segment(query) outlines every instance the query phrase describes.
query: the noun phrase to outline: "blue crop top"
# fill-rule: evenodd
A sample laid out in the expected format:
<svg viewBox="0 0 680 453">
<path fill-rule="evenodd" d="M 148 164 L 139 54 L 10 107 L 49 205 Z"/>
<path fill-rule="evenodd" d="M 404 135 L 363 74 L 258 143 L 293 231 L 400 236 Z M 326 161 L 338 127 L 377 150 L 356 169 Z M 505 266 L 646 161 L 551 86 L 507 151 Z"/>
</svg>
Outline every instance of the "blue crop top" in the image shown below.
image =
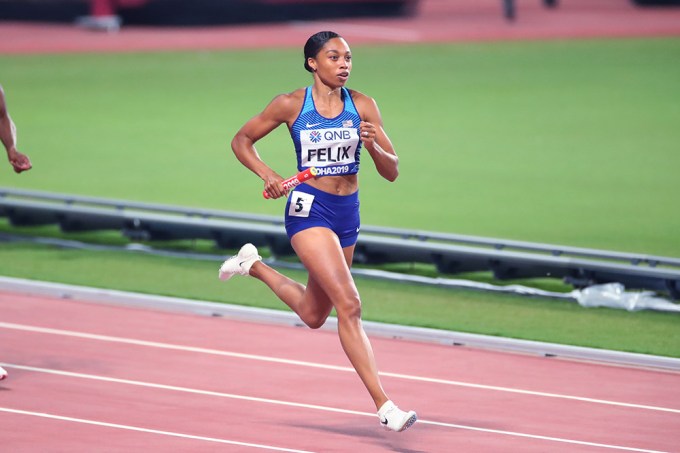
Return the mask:
<svg viewBox="0 0 680 453">
<path fill-rule="evenodd" d="M 337 117 L 328 119 L 319 114 L 315 107 L 312 95 L 312 86 L 306 88 L 304 102 L 300 113 L 290 129 L 291 137 L 294 143 L 297 157 L 298 172 L 310 167 L 316 167 L 318 171 L 318 176 L 343 175 L 357 174 L 359 170 L 360 152 L 362 144 L 359 138 L 359 127 L 361 120 L 348 90 L 342 86 L 341 93 L 344 103 L 344 109 Z"/>
</svg>

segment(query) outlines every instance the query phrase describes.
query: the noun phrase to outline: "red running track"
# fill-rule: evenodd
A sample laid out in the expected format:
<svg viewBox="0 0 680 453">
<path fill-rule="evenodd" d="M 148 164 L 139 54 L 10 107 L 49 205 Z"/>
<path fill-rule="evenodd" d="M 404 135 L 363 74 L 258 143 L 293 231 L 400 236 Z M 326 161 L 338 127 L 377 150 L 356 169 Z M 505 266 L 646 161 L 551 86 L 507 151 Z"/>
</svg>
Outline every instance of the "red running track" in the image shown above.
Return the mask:
<svg viewBox="0 0 680 453">
<path fill-rule="evenodd" d="M 499 452 L 680 451 L 680 373 L 597 364 L 381 338 L 372 339 L 387 392 L 400 406 L 417 409 L 421 420 L 405 433 L 386 432 L 380 427 L 365 389 L 349 365 L 333 332 L 244 322 L 217 318 L 0 292 L 0 365 L 7 369 L 10 377 L 0 383 L 0 450 L 5 451 L 154 451 L 193 452 L 197 451 L 432 452 Z"/>
<path fill-rule="evenodd" d="M 542 0 L 517 0 L 517 21 L 509 22 L 502 17 L 500 0 L 420 0 L 417 14 L 413 17 L 334 19 L 323 21 L 253 24 L 206 27 L 157 27 L 123 26 L 121 32 L 113 34 L 93 32 L 67 24 L 0 22 L 0 55 L 16 54 L 90 52 L 134 52 L 168 50 L 208 50 L 291 47 L 301 49 L 305 41 L 311 34 L 323 29 L 331 29 L 341 34 L 353 46 L 364 44 L 402 44 L 426 42 L 465 42 L 562 39 L 680 36 L 680 7 L 639 8 L 629 0 L 563 0 L 555 9 L 545 8 Z"/>
</svg>

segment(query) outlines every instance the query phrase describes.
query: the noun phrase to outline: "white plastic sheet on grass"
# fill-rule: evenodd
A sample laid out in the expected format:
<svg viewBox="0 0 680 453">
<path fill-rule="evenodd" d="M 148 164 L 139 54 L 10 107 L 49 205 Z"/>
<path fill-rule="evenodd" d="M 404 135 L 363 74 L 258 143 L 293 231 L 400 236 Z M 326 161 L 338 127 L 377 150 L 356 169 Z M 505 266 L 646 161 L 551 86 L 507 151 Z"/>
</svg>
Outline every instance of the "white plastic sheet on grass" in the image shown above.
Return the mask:
<svg viewBox="0 0 680 453">
<path fill-rule="evenodd" d="M 663 311 L 680 312 L 680 305 L 671 302 L 663 298 L 656 296 L 654 292 L 648 291 L 634 292 L 626 291 L 624 285 L 617 283 L 609 283 L 607 284 L 595 285 L 579 291 L 574 291 L 576 299 L 581 306 L 588 307 L 606 307 L 624 309 L 631 311 L 637 311 L 646 309 Z"/>
</svg>

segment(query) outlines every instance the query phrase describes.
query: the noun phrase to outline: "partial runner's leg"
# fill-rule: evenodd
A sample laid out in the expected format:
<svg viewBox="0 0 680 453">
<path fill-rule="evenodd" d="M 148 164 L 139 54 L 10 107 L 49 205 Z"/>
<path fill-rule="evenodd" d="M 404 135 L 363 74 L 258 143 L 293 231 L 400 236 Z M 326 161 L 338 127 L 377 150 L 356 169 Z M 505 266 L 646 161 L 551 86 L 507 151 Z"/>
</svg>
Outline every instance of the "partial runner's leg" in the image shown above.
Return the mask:
<svg viewBox="0 0 680 453">
<path fill-rule="evenodd" d="M 234 275 L 249 275 L 259 279 L 269 286 L 277 296 L 293 310 L 310 328 L 319 328 L 324 324 L 333 307 L 329 299 L 318 284 L 312 280 L 305 286 L 283 275 L 261 261 L 256 247 L 249 243 L 241 247 L 237 255 L 232 256 L 223 263 L 219 271 L 219 278 L 224 281 L 231 279 Z M 346 260 L 351 263 L 351 253 Z"/>
<path fill-rule="evenodd" d="M 250 275 L 262 281 L 287 305 L 298 315 L 303 322 L 311 328 L 319 328 L 324 324 L 333 307 L 332 303 L 326 294 L 316 281 L 310 278 L 306 286 L 278 272 L 263 262 L 259 261 L 250 268 Z"/>
<path fill-rule="evenodd" d="M 337 236 L 326 228 L 313 228 L 296 234 L 292 242 L 297 254 L 310 272 L 308 283 L 306 287 L 276 271 L 262 262 L 255 247 L 250 244 L 244 245 L 237 255 L 227 260 L 220 269 L 220 279 L 227 280 L 236 274 L 250 275 L 259 279 L 269 286 L 281 300 L 297 313 L 309 327 L 318 328 L 323 324 L 334 306 L 338 315 L 338 329 L 341 343 L 345 352 L 375 402 L 381 425 L 390 430 L 402 431 L 414 424 L 418 417 L 414 411 L 402 411 L 388 399 L 381 386 L 372 349 L 361 323 L 361 302 L 349 270 L 353 259 L 354 246 L 341 249 Z"/>
<path fill-rule="evenodd" d="M 353 253 L 353 247 L 343 251 L 335 234 L 329 229 L 316 227 L 304 230 L 295 234 L 292 238 L 291 243 L 298 256 L 309 272 L 309 280 L 316 283 L 328 297 L 335 308 L 338 319 L 338 332 L 343 349 L 379 409 L 388 399 L 381 385 L 373 352 L 369 341 L 363 329 L 361 319 L 361 303 L 359 295 L 351 275 L 349 266 L 346 260 L 346 253 Z"/>
</svg>

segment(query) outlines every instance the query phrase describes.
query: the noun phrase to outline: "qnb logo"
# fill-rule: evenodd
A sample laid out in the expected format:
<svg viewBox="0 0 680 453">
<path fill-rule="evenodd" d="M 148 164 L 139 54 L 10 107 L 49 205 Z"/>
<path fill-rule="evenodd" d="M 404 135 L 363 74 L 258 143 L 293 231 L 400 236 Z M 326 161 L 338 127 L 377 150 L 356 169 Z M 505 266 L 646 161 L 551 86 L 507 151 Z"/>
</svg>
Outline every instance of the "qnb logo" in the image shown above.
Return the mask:
<svg viewBox="0 0 680 453">
<path fill-rule="evenodd" d="M 321 133 L 318 131 L 311 131 L 309 135 L 309 138 L 312 143 L 318 143 L 321 139 Z"/>
</svg>

